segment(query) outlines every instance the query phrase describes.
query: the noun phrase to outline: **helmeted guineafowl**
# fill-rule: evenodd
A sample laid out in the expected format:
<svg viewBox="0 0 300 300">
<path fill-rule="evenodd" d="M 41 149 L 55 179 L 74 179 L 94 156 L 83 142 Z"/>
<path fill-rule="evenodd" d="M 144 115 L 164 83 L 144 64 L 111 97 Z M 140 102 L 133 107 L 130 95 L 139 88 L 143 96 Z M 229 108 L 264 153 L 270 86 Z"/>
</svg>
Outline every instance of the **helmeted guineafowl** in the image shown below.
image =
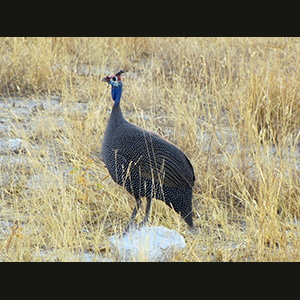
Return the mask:
<svg viewBox="0 0 300 300">
<path fill-rule="evenodd" d="M 133 223 L 135 217 L 140 206 L 142 197 L 147 197 L 147 203 L 145 217 L 143 223 L 148 221 L 148 217 L 152 198 L 160 199 L 182 216 L 185 221 L 189 226 L 193 227 L 192 210 L 192 189 L 195 179 L 193 168 L 188 158 L 178 147 L 161 137 L 157 134 L 141 128 L 126 121 L 121 112 L 120 102 L 123 85 L 121 79 L 121 75 L 125 71 L 121 71 L 111 77 L 107 76 L 101 80 L 111 85 L 111 93 L 114 103 L 112 110 L 105 132 L 101 151 L 103 160 L 113 180 L 120 185 L 124 186 L 128 192 L 134 196 L 136 201 L 136 205 L 132 213 L 129 224 Z"/>
</svg>

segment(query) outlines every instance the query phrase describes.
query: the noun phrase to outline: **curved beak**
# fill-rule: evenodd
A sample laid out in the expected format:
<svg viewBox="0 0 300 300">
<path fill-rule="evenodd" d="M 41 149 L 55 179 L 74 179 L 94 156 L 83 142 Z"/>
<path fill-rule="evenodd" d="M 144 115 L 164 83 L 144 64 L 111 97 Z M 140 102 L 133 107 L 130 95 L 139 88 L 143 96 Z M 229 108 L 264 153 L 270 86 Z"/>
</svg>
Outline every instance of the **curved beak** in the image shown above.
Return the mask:
<svg viewBox="0 0 300 300">
<path fill-rule="evenodd" d="M 101 79 L 103 80 L 100 81 L 105 82 L 109 82 L 110 78 L 107 76 Z"/>
</svg>

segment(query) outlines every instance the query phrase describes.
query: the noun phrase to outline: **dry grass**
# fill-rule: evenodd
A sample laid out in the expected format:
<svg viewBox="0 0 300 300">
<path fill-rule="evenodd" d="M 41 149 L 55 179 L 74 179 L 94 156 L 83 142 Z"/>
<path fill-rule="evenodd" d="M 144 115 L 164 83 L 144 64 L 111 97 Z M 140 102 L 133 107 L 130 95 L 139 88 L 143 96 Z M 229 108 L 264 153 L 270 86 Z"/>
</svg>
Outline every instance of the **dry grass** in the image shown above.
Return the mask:
<svg viewBox="0 0 300 300">
<path fill-rule="evenodd" d="M 0 258 L 5 261 L 68 260 L 80 260 L 82 251 L 100 254 L 113 259 L 109 251 L 108 237 L 127 222 L 135 201 L 126 191 L 107 178 L 107 171 L 97 156 L 112 104 L 109 91 L 97 76 L 79 76 L 87 72 L 102 76 L 112 74 L 120 69 L 125 69 L 122 103 L 123 112 L 129 121 L 159 133 L 179 146 L 188 156 L 193 164 L 196 176 L 194 191 L 194 222 L 199 232 L 191 234 L 179 216 L 159 201 L 153 201 L 151 220 L 152 225 L 162 225 L 179 231 L 187 241 L 187 249 L 175 257 L 175 261 L 300 261 L 299 235 L 300 189 L 299 163 L 300 97 L 300 39 L 296 38 L 0 38 L 0 89 L 3 103 L 8 107 L 0 112 L 3 126 L 0 139 L 19 137 L 27 144 L 25 153 L 6 153 L 2 155 L 1 166 L 0 219 L 2 226 L 0 234 Z M 45 110 L 24 119 L 16 113 L 11 115 L 13 98 L 25 104 L 30 100 L 52 99 Z M 85 104 L 85 109 L 74 104 Z M 52 107 L 56 98 L 57 108 Z"/>
</svg>

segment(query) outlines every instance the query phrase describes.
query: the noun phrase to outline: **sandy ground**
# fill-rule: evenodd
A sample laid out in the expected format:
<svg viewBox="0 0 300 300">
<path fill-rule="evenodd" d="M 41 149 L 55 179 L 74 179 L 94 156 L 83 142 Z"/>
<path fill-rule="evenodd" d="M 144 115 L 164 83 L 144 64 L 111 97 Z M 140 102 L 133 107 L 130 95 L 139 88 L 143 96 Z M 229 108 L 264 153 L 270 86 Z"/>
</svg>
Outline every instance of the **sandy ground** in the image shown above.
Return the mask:
<svg viewBox="0 0 300 300">
<path fill-rule="evenodd" d="M 68 143 L 68 138 L 64 139 L 64 133 L 67 120 L 66 115 L 75 114 L 77 119 L 80 118 L 84 119 L 89 110 L 89 103 L 74 102 L 62 103 L 58 97 L 54 97 L 50 99 L 11 99 L 13 98 L 0 99 L 0 194 L 11 192 L 19 188 L 25 193 L 33 189 L 43 189 L 48 185 L 67 184 L 72 176 L 71 172 L 73 167 L 61 150 L 62 143 Z M 0 203 L 0 239 L 4 241 L 8 238 L 9 234 L 14 225 L 12 220 L 4 202 Z M 70 253 L 69 261 L 110 261 L 110 258 L 90 252 Z M 40 257 L 35 260 L 50 261 L 54 261 L 59 260 L 60 254 L 58 250 L 38 251 Z M 228 134 L 225 138 L 227 144 L 225 149 L 228 153 L 232 153 L 237 150 L 234 140 L 234 133 L 228 127 Z M 296 157 L 292 157 L 288 148 L 283 154 L 288 159 L 295 160 L 297 169 L 299 170 L 299 162 L 300 146 L 297 151 L 293 152 Z M 204 136 L 198 136 L 206 144 L 205 151 L 210 152 L 210 134 L 204 132 Z M 229 250 L 233 252 L 235 248 L 244 246 L 236 243 L 228 243 Z M 43 170 L 33 165 L 37 157 L 43 166 Z M 271 155 L 277 156 L 276 147 L 273 146 L 270 150 Z M 221 145 L 225 144 L 221 136 L 217 137 Z M 226 155 L 222 159 L 226 165 Z M 254 168 L 250 160 L 250 168 Z M 25 231 L 30 229 L 23 226 Z M 68 260 L 65 255 L 63 260 Z M 226 116 L 224 116 L 224 122 L 226 122 Z M 59 141 L 56 139 L 59 135 Z"/>
</svg>

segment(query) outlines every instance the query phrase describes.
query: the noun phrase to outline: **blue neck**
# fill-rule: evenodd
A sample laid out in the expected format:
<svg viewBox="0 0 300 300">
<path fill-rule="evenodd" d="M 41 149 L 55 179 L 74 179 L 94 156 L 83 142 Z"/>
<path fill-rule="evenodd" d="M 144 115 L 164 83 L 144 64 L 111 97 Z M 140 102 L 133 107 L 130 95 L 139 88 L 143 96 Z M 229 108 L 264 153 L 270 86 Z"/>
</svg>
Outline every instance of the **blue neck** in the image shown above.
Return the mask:
<svg viewBox="0 0 300 300">
<path fill-rule="evenodd" d="M 122 93 L 122 82 L 120 82 L 119 86 L 116 86 L 112 85 L 111 93 L 112 97 L 115 102 L 114 106 L 117 107 L 119 105 Z"/>
</svg>

